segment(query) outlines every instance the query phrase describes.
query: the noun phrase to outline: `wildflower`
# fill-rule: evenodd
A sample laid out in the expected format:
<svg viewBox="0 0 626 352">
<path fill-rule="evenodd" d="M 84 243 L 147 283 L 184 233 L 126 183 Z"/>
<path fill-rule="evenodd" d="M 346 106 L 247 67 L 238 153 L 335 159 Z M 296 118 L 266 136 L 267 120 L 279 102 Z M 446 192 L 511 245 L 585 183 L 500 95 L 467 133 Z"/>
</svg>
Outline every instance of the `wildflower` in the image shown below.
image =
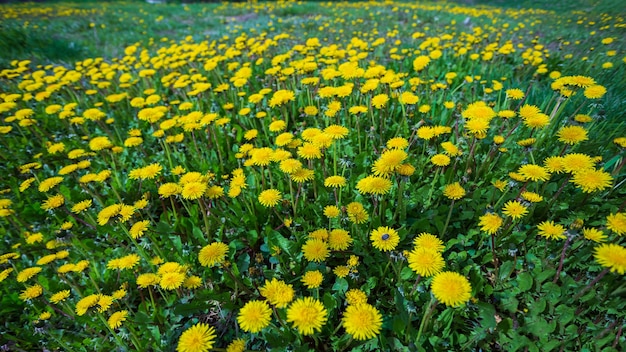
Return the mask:
<svg viewBox="0 0 626 352">
<path fill-rule="evenodd" d="M 116 329 L 120 327 L 122 323 L 122 322 L 126 321 L 126 318 L 128 314 L 128 310 L 123 310 L 114 313 L 110 316 L 107 322 L 110 328 L 112 329 Z"/>
<path fill-rule="evenodd" d="M 460 199 L 466 195 L 466 191 L 463 188 L 459 183 L 460 182 L 456 182 L 452 184 L 450 184 L 445 186 L 443 193 L 447 198 L 452 200 L 456 200 Z"/>
<path fill-rule="evenodd" d="M 184 185 L 181 194 L 184 199 L 194 200 L 199 198 L 203 196 L 207 188 L 206 183 L 198 182 L 189 182 Z"/>
<path fill-rule="evenodd" d="M 226 351 L 227 352 L 244 352 L 246 348 L 246 343 L 244 339 L 239 338 L 233 341 L 227 346 Z"/>
<path fill-rule="evenodd" d="M 587 131 L 583 127 L 579 126 L 565 126 L 560 129 L 557 133 L 560 142 L 572 145 L 579 143 L 583 141 L 588 140 Z"/>
<path fill-rule="evenodd" d="M 533 203 L 537 203 L 543 201 L 543 197 L 536 193 L 526 191 L 521 193 L 522 198 L 529 202 Z"/>
<path fill-rule="evenodd" d="M 282 172 L 289 174 L 294 172 L 302 168 L 302 163 L 298 160 L 290 158 L 289 158 L 280 162 L 279 168 L 280 168 Z"/>
<path fill-rule="evenodd" d="M 509 216 L 513 219 L 515 220 L 520 218 L 526 215 L 528 212 L 527 208 L 518 201 L 514 200 L 511 200 L 506 203 L 503 208 L 502 211 L 503 214 Z"/>
<path fill-rule="evenodd" d="M 75 310 L 77 314 L 77 315 L 81 316 L 85 314 L 86 314 L 89 309 L 89 308 L 93 307 L 97 305 L 100 298 L 100 295 L 96 294 L 92 294 L 84 297 L 76 303 Z"/>
<path fill-rule="evenodd" d="M 367 303 L 367 296 L 364 292 L 359 289 L 350 289 L 345 293 L 346 297 L 346 301 L 348 305 L 354 305 L 363 304 Z"/>
<path fill-rule="evenodd" d="M 450 307 L 457 307 L 465 303 L 470 300 L 472 288 L 468 280 L 460 274 L 455 272 L 441 272 L 434 277 L 431 283 L 431 290 L 436 299 L 441 302 Z"/>
<path fill-rule="evenodd" d="M 71 211 L 76 214 L 80 213 L 92 206 L 92 200 L 90 199 L 87 200 L 84 200 L 77 203 L 72 206 Z"/>
<path fill-rule="evenodd" d="M 34 276 L 41 272 L 42 268 L 40 267 L 32 267 L 24 269 L 17 274 L 17 282 L 25 282 Z"/>
<path fill-rule="evenodd" d="M 415 272 L 423 277 L 428 277 L 436 274 L 442 270 L 445 264 L 441 253 L 429 248 L 419 247 L 410 252 L 407 258 L 408 259 L 409 267 Z"/>
<path fill-rule="evenodd" d="M 272 207 L 276 206 L 279 202 L 281 198 L 281 192 L 275 189 L 269 189 L 261 192 L 258 197 L 259 202 L 265 207 Z"/>
<path fill-rule="evenodd" d="M 379 250 L 384 251 L 390 251 L 395 249 L 398 244 L 400 239 L 397 231 L 389 227 L 381 226 L 371 232 L 370 237 L 373 246 Z"/>
<path fill-rule="evenodd" d="M 398 100 L 401 104 L 408 105 L 413 105 L 417 103 L 419 99 L 420 98 L 411 92 L 404 92 L 399 96 Z"/>
<path fill-rule="evenodd" d="M 595 248 L 594 255 L 597 262 L 602 266 L 611 270 L 609 271 L 624 275 L 626 272 L 626 248 L 617 244 L 603 244 Z"/>
<path fill-rule="evenodd" d="M 202 248 L 199 253 L 199 260 L 202 266 L 211 267 L 223 263 L 228 252 L 229 248 L 225 243 L 219 242 L 214 242 Z"/>
<path fill-rule="evenodd" d="M 613 179 L 610 174 L 602 170 L 598 170 L 590 168 L 576 172 L 570 182 L 574 183 L 577 187 L 581 188 L 584 193 L 590 193 L 601 190 L 611 186 Z"/>
<path fill-rule="evenodd" d="M 35 285 L 30 286 L 23 290 L 19 296 L 20 299 L 24 301 L 30 300 L 38 297 L 42 295 L 43 291 L 43 287 L 39 284 L 35 284 Z"/>
<path fill-rule="evenodd" d="M 282 120 L 277 120 L 270 123 L 269 128 L 270 131 L 273 132 L 279 132 L 285 129 L 286 127 L 286 122 Z"/>
<path fill-rule="evenodd" d="M 391 190 L 392 182 L 388 179 L 382 177 L 374 176 L 367 176 L 359 181 L 356 186 L 357 190 L 362 194 L 375 194 L 382 195 L 387 193 Z"/>
<path fill-rule="evenodd" d="M 567 154 L 562 157 L 561 161 L 562 169 L 566 172 L 571 173 L 575 173 L 581 170 L 589 169 L 594 167 L 594 163 L 592 158 L 586 154 L 576 153 Z"/>
<path fill-rule="evenodd" d="M 264 301 L 253 300 L 246 303 L 242 309 L 239 312 L 237 320 L 242 330 L 253 333 L 257 333 L 269 325 L 272 312 L 270 306 Z"/>
<path fill-rule="evenodd" d="M 507 89 L 505 92 L 507 97 L 513 100 L 520 100 L 524 97 L 524 93 L 522 90 L 515 88 L 513 89 Z"/>
<path fill-rule="evenodd" d="M 309 169 L 305 168 L 302 168 L 295 171 L 290 174 L 290 178 L 294 181 L 298 183 L 302 183 L 304 182 L 313 180 L 315 175 L 314 170 Z"/>
<path fill-rule="evenodd" d="M 531 164 L 527 164 L 522 166 L 518 169 L 518 173 L 522 175 L 525 179 L 533 181 L 547 181 L 550 177 L 549 172 L 544 168 L 538 165 Z"/>
<path fill-rule="evenodd" d="M 342 323 L 347 333 L 353 336 L 357 340 L 366 340 L 374 337 L 379 334 L 382 324 L 382 316 L 376 308 L 366 303 L 362 303 L 347 306 L 342 319 Z"/>
<path fill-rule="evenodd" d="M 287 284 L 283 281 L 280 281 L 273 277 L 272 281 L 265 280 L 265 285 L 259 288 L 260 294 L 268 300 L 270 304 L 271 304 L 278 308 L 285 308 L 293 299 L 295 293 L 292 286 Z"/>
<path fill-rule="evenodd" d="M 70 295 L 70 290 L 62 290 L 52 295 L 49 300 L 50 300 L 51 303 L 56 304 L 57 304 L 67 299 Z"/>
<path fill-rule="evenodd" d="M 600 85 L 593 85 L 586 88 L 585 88 L 584 92 L 584 96 L 589 99 L 597 99 L 601 98 L 605 95 L 606 91 L 606 88 Z"/>
<path fill-rule="evenodd" d="M 409 145 L 408 141 L 405 138 L 401 137 L 396 137 L 387 141 L 386 146 L 390 149 L 404 149 L 408 147 Z"/>
<path fill-rule="evenodd" d="M 607 222 L 606 226 L 608 229 L 621 236 L 626 233 L 626 213 L 619 212 L 615 214 L 611 214 L 607 216 Z"/>
<path fill-rule="evenodd" d="M 308 271 L 302 276 L 301 280 L 304 285 L 308 288 L 311 289 L 318 288 L 321 284 L 323 280 L 323 276 L 321 272 L 319 270 L 315 270 L 313 271 Z"/>
<path fill-rule="evenodd" d="M 583 234 L 584 238 L 590 240 L 594 242 L 599 243 L 606 241 L 607 237 L 601 230 L 594 228 L 584 228 L 583 230 Z"/>
<path fill-rule="evenodd" d="M 56 195 L 48 197 L 48 199 L 41 204 L 41 208 L 44 210 L 50 210 L 55 209 L 61 206 L 65 203 L 65 199 L 63 195 L 61 194 L 56 194 Z"/>
<path fill-rule="evenodd" d="M 415 248 L 423 248 L 431 250 L 438 252 L 442 252 L 445 248 L 444 243 L 438 237 L 433 235 L 425 232 L 418 235 L 413 241 Z"/>
<path fill-rule="evenodd" d="M 386 106 L 388 101 L 389 101 L 389 98 L 387 94 L 378 94 L 372 98 L 371 103 L 375 108 L 380 109 Z"/>
<path fill-rule="evenodd" d="M 379 158 L 372 167 L 372 171 L 376 176 L 380 176 L 387 177 L 397 170 L 404 161 L 408 156 L 404 150 L 398 149 L 391 149 L 383 152 Z"/>
<path fill-rule="evenodd" d="M 331 250 L 345 250 L 349 247 L 352 242 L 352 239 L 347 231 L 342 229 L 333 229 L 329 234 L 328 240 L 328 244 Z"/>
<path fill-rule="evenodd" d="M 350 272 L 350 268 L 347 266 L 337 266 L 333 271 L 333 272 L 337 277 L 341 278 L 345 278 Z"/>
<path fill-rule="evenodd" d="M 420 71 L 424 69 L 430 62 L 430 58 L 429 57 L 425 55 L 421 55 L 421 56 L 416 57 L 413 62 L 413 67 L 415 71 Z"/>
<path fill-rule="evenodd" d="M 160 279 L 159 284 L 163 289 L 168 290 L 173 290 L 179 288 L 183 283 L 185 279 L 185 274 L 177 272 L 169 272 L 162 275 Z"/>
<path fill-rule="evenodd" d="M 323 213 L 326 217 L 331 218 L 335 218 L 339 216 L 341 212 L 339 208 L 337 206 L 331 205 L 325 207 Z"/>
<path fill-rule="evenodd" d="M 307 297 L 303 298 L 299 298 L 291 304 L 287 311 L 287 322 L 291 322 L 301 335 L 310 335 L 317 331 L 321 331 L 322 326 L 326 323 L 328 314 L 326 309 L 320 301 L 311 297 Z"/>
<path fill-rule="evenodd" d="M 139 237 L 143 236 L 149 225 L 150 221 L 148 220 L 143 220 L 145 221 L 140 221 L 136 223 L 130 228 L 129 232 L 131 236 L 135 239 L 139 238 Z"/>
<path fill-rule="evenodd" d="M 338 125 L 329 125 L 331 126 L 326 127 L 323 132 L 328 135 L 334 140 L 341 139 L 345 138 L 348 135 L 349 131 L 346 127 Z"/>
<path fill-rule="evenodd" d="M 63 181 L 63 177 L 58 176 L 56 177 L 51 177 L 44 180 L 40 183 L 38 188 L 39 192 L 46 192 L 53 188 L 57 185 Z"/>
<path fill-rule="evenodd" d="M 491 235 L 495 234 L 500 228 L 502 226 L 503 220 L 500 216 L 494 213 L 487 213 L 479 218 L 480 222 L 479 221 L 479 226 L 481 226 L 481 230 Z"/>
<path fill-rule="evenodd" d="M 104 149 L 111 148 L 113 145 L 109 138 L 105 136 L 100 136 L 102 137 L 95 137 L 89 142 L 89 146 L 92 151 L 99 151 Z"/>
<path fill-rule="evenodd" d="M 317 159 L 321 158 L 322 154 L 320 147 L 312 143 L 305 143 L 297 149 L 297 154 L 301 157 L 308 160 L 311 159 Z"/>
<path fill-rule="evenodd" d="M 556 224 L 552 221 L 545 221 L 541 223 L 537 226 L 539 231 L 539 235 L 548 239 L 556 240 L 561 239 L 565 239 L 566 237 L 565 233 L 566 229 L 560 224 Z"/>
<path fill-rule="evenodd" d="M 145 273 L 147 274 L 142 274 L 138 276 L 136 281 L 139 288 L 146 288 L 150 286 L 155 286 L 159 284 L 160 280 L 159 276 L 155 274 L 151 273 Z"/>
<path fill-rule="evenodd" d="M 308 261 L 312 261 L 319 262 L 324 261 L 330 254 L 327 243 L 321 240 L 317 239 L 308 239 L 302 247 L 302 252 L 304 256 Z"/>
<path fill-rule="evenodd" d="M 179 338 L 176 350 L 178 352 L 206 352 L 212 349 L 217 335 L 214 328 L 204 323 L 198 323 L 183 332 Z"/>
</svg>

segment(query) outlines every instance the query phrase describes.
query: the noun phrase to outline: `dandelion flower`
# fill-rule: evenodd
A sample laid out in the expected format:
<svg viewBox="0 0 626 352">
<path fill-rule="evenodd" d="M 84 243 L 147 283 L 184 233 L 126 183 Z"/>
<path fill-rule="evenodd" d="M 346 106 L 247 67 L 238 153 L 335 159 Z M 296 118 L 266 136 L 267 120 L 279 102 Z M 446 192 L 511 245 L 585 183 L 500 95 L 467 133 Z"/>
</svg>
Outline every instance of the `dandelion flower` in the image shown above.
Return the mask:
<svg viewBox="0 0 626 352">
<path fill-rule="evenodd" d="M 479 221 L 479 226 L 481 226 L 481 230 L 491 235 L 495 234 L 500 228 L 502 226 L 503 220 L 500 216 L 494 213 L 487 213 L 479 218 L 480 222 Z"/>
<path fill-rule="evenodd" d="M 323 213 L 326 217 L 331 218 L 335 218 L 339 216 L 341 212 L 341 211 L 337 206 L 331 205 L 325 207 Z"/>
<path fill-rule="evenodd" d="M 272 281 L 265 280 L 265 285 L 260 288 L 259 289 L 260 294 L 268 300 L 270 304 L 274 305 L 278 308 L 284 308 L 293 300 L 295 292 L 294 291 L 292 285 L 287 285 L 284 281 L 273 278 Z"/>
<path fill-rule="evenodd" d="M 80 213 L 92 206 L 92 200 L 90 199 L 87 200 L 84 200 L 77 203 L 72 206 L 71 211 L 76 214 Z"/>
<path fill-rule="evenodd" d="M 442 167 L 450 164 L 450 157 L 444 154 L 437 154 L 432 157 L 431 156 L 431 161 L 434 165 Z"/>
<path fill-rule="evenodd" d="M 307 297 L 303 298 L 299 298 L 291 304 L 287 311 L 287 322 L 291 322 L 301 335 L 310 335 L 317 331 L 321 331 L 322 326 L 326 323 L 328 314 L 326 309 L 320 301 L 311 297 Z"/>
<path fill-rule="evenodd" d="M 346 179 L 342 176 L 330 176 L 325 179 L 324 184 L 325 187 L 334 187 L 332 188 L 344 187 L 346 184 Z"/>
<path fill-rule="evenodd" d="M 583 234 L 584 238 L 592 241 L 597 243 L 601 243 L 605 241 L 606 241 L 607 237 L 601 230 L 594 228 L 584 228 L 583 230 Z"/>
<path fill-rule="evenodd" d="M 589 156 L 585 154 L 579 153 L 573 153 L 564 155 L 561 160 L 561 165 L 564 171 L 570 173 L 575 173 L 581 170 L 589 169 L 594 167 L 594 163 L 593 159 Z"/>
<path fill-rule="evenodd" d="M 409 155 L 403 150 L 399 149 L 391 149 L 383 152 L 377 161 L 375 161 L 372 167 L 372 171 L 376 176 L 380 176 L 387 177 L 397 170 L 402 164 Z"/>
<path fill-rule="evenodd" d="M 460 199 L 466 195 L 466 191 L 463 188 L 459 183 L 460 182 L 456 182 L 452 184 L 450 184 L 445 186 L 443 193 L 445 197 L 452 200 L 456 200 Z"/>
<path fill-rule="evenodd" d="M 269 305 L 264 301 L 253 300 L 248 302 L 244 306 L 239 312 L 237 320 L 242 330 L 253 333 L 257 333 L 269 325 L 272 311 Z"/>
<path fill-rule="evenodd" d="M 158 275 L 151 273 L 144 273 L 146 274 L 142 274 L 137 277 L 136 282 L 139 288 L 146 288 L 150 286 L 155 286 L 159 284 L 160 279 Z"/>
<path fill-rule="evenodd" d="M 374 176 L 367 176 L 359 181 L 356 186 L 357 190 L 362 194 L 373 194 L 382 195 L 387 193 L 391 190 L 392 184 L 391 180 L 382 177 Z"/>
<path fill-rule="evenodd" d="M 337 277 L 341 278 L 345 278 L 350 272 L 350 268 L 347 266 L 337 266 L 333 271 L 333 272 Z"/>
<path fill-rule="evenodd" d="M 144 220 L 136 223 L 130 228 L 129 232 L 131 236 L 135 239 L 136 239 L 142 236 L 148 228 L 150 221 L 148 220 Z"/>
<path fill-rule="evenodd" d="M 330 254 L 327 243 L 321 240 L 317 239 L 308 239 L 302 247 L 302 252 L 304 256 L 308 261 L 312 261 L 319 262 L 324 261 Z"/>
<path fill-rule="evenodd" d="M 626 273 L 626 248 L 621 246 L 617 244 L 603 244 L 595 248 L 594 256 L 597 262 L 602 266 L 609 269 L 613 272 L 623 275 Z"/>
<path fill-rule="evenodd" d="M 389 101 L 389 98 L 387 94 L 379 94 L 375 96 L 374 96 L 371 101 L 372 106 L 378 109 L 380 109 L 386 106 L 388 101 Z"/>
<path fill-rule="evenodd" d="M 597 99 L 601 98 L 605 95 L 606 91 L 606 87 L 599 85 L 592 85 L 584 89 L 584 96 L 589 99 Z"/>
<path fill-rule="evenodd" d="M 626 213 L 621 213 L 619 212 L 615 214 L 611 214 L 607 216 L 607 222 L 606 226 L 608 229 L 621 236 L 626 233 Z"/>
<path fill-rule="evenodd" d="M 579 126 L 565 126 L 560 129 L 557 133 L 558 138 L 559 141 L 567 144 L 572 145 L 579 143 L 583 141 L 588 140 L 587 131 L 583 127 Z"/>
<path fill-rule="evenodd" d="M 308 271 L 302 276 L 301 280 L 304 285 L 309 289 L 311 289 L 318 288 L 321 284 L 323 280 L 323 276 L 322 274 L 319 270 L 315 270 L 313 271 Z"/>
<path fill-rule="evenodd" d="M 345 293 L 346 297 L 346 301 L 348 305 L 355 305 L 367 303 L 367 296 L 362 290 L 358 289 L 350 289 Z"/>
<path fill-rule="evenodd" d="M 591 168 L 576 172 L 570 182 L 574 183 L 578 187 L 585 193 L 590 193 L 601 190 L 611 186 L 613 180 L 612 176 L 608 173 L 601 170 L 591 169 Z"/>
<path fill-rule="evenodd" d="M 162 275 L 160 279 L 159 284 L 163 289 L 168 290 L 173 290 L 179 288 L 183 283 L 185 279 L 185 274 L 176 272 L 170 272 Z"/>
<path fill-rule="evenodd" d="M 407 258 L 408 259 L 409 267 L 415 272 L 423 277 L 429 277 L 438 273 L 442 270 L 445 264 L 442 256 L 440 252 L 431 249 L 420 247 L 410 252 Z"/>
<path fill-rule="evenodd" d="M 522 175 L 525 179 L 533 181 L 546 181 L 550 178 L 550 174 L 546 169 L 541 166 L 532 164 L 527 164 L 522 166 L 518 169 L 518 173 Z"/>
<path fill-rule="evenodd" d="M 227 244 L 220 242 L 214 242 L 204 247 L 200 250 L 198 258 L 202 266 L 211 267 L 223 263 L 228 253 L 229 248 Z"/>
<path fill-rule="evenodd" d="M 342 229 L 333 229 L 329 234 L 328 240 L 328 244 L 331 250 L 345 250 L 349 247 L 352 242 L 352 239 L 347 231 Z"/>
<path fill-rule="evenodd" d="M 431 290 L 436 299 L 447 306 L 452 307 L 457 307 L 465 303 L 470 300 L 472 288 L 468 280 L 460 274 L 455 272 L 441 272 L 434 277 L 431 283 Z"/>
<path fill-rule="evenodd" d="M 128 310 L 122 310 L 112 314 L 109 318 L 107 322 L 110 328 L 112 329 L 116 329 L 120 327 L 123 321 L 124 322 L 125 321 L 128 314 Z"/>
<path fill-rule="evenodd" d="M 42 267 L 32 267 L 24 269 L 17 274 L 17 282 L 21 282 L 19 283 L 25 282 L 42 271 Z"/>
<path fill-rule="evenodd" d="M 30 300 L 38 297 L 42 295 L 43 291 L 43 287 L 39 284 L 35 284 L 35 285 L 30 286 L 23 290 L 19 296 L 20 299 L 24 301 Z"/>
<path fill-rule="evenodd" d="M 52 295 L 49 300 L 50 300 L 51 303 L 56 304 L 57 304 L 67 299 L 70 295 L 70 290 L 62 290 Z"/>
<path fill-rule="evenodd" d="M 178 342 L 176 352 L 206 352 L 213 348 L 214 342 L 217 336 L 213 327 L 203 323 L 199 323 L 182 332 Z"/>
<path fill-rule="evenodd" d="M 413 241 L 415 248 L 423 248 L 433 250 L 438 252 L 442 252 L 445 248 L 443 241 L 436 236 L 425 232 L 418 235 Z"/>
<path fill-rule="evenodd" d="M 502 210 L 502 214 L 509 216 L 513 219 L 515 220 L 520 218 L 524 216 L 528 213 L 527 209 L 523 204 L 516 200 L 512 200 L 505 203 L 505 204 Z"/>
<path fill-rule="evenodd" d="M 346 127 L 338 125 L 329 125 L 331 126 L 326 127 L 323 132 L 330 136 L 333 140 L 342 139 L 346 137 L 348 135 L 349 131 Z"/>
<path fill-rule="evenodd" d="M 184 199 L 193 200 L 198 199 L 203 196 L 207 188 L 206 183 L 200 182 L 189 182 L 184 185 L 181 194 Z"/>
<path fill-rule="evenodd" d="M 385 226 L 381 226 L 371 232 L 370 237 L 373 246 L 377 249 L 383 251 L 390 251 L 395 249 L 398 244 L 400 239 L 397 231 L 389 227 Z"/>
<path fill-rule="evenodd" d="M 548 239 L 556 240 L 561 239 L 567 238 L 565 234 L 566 230 L 561 224 L 556 224 L 552 221 L 545 221 L 541 223 L 537 226 L 539 231 L 539 235 Z"/>
<path fill-rule="evenodd" d="M 227 346 L 226 351 L 227 352 L 244 352 L 246 348 L 246 342 L 245 340 L 240 338 L 233 341 Z"/>
<path fill-rule="evenodd" d="M 366 340 L 374 337 L 379 334 L 382 324 L 382 316 L 376 308 L 366 303 L 362 303 L 347 306 L 342 319 L 342 323 L 347 333 L 353 336 L 357 340 Z"/>
<path fill-rule="evenodd" d="M 259 202 L 265 207 L 272 207 L 276 206 L 279 202 L 281 198 L 281 192 L 275 189 L 269 189 L 261 192 L 258 197 Z"/>
</svg>

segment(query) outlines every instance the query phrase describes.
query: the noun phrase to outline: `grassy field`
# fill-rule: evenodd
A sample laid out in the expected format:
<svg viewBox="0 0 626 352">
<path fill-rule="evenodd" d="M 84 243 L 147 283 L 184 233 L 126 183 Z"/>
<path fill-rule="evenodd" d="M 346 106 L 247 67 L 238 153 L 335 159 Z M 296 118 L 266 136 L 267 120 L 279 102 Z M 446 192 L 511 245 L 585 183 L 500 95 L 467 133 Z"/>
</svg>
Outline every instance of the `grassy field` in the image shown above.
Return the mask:
<svg viewBox="0 0 626 352">
<path fill-rule="evenodd" d="M 625 344 L 626 272 L 626 158 L 626 10 L 621 1 L 524 1 L 392 2 L 273 2 L 148 4 L 142 1 L 58 2 L 0 5 L 0 232 L 3 238 L 0 247 L 0 348 L 19 351 L 152 350 L 156 351 L 333 350 L 393 350 L 620 351 Z"/>
</svg>

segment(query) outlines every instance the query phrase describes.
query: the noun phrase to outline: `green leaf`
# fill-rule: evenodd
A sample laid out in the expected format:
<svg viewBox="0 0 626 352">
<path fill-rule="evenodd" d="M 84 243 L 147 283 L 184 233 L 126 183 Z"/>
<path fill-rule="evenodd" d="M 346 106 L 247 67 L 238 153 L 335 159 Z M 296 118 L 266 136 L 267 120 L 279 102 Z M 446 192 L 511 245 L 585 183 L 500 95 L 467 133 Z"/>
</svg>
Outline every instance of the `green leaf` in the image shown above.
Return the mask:
<svg viewBox="0 0 626 352">
<path fill-rule="evenodd" d="M 402 280 L 410 280 L 413 275 L 413 270 L 408 267 L 404 267 L 401 272 L 400 276 Z"/>
<path fill-rule="evenodd" d="M 525 292 L 532 288 L 533 280 L 533 278 L 531 274 L 527 272 L 523 272 L 517 276 L 518 286 L 521 292 Z"/>
<path fill-rule="evenodd" d="M 348 290 L 348 282 L 346 279 L 342 278 L 337 278 L 332 288 L 333 291 L 337 291 L 343 294 L 344 293 Z"/>
<path fill-rule="evenodd" d="M 555 314 L 558 318 L 560 324 L 566 325 L 567 324 L 574 319 L 574 317 L 575 309 L 565 304 L 561 304 L 555 308 Z"/>
<path fill-rule="evenodd" d="M 476 304 L 479 308 L 481 320 L 480 322 L 482 327 L 491 330 L 496 328 L 496 318 L 495 320 L 496 311 L 494 306 L 490 304 L 484 302 L 480 302 Z"/>
</svg>

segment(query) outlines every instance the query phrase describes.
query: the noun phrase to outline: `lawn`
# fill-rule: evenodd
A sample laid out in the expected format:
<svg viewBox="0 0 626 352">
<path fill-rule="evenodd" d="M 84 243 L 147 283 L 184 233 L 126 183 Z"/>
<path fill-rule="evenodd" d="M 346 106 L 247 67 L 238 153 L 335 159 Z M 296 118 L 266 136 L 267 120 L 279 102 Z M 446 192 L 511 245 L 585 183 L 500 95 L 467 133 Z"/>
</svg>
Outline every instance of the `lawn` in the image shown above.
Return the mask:
<svg viewBox="0 0 626 352">
<path fill-rule="evenodd" d="M 492 1 L 444 2 L 261 2 L 148 4 L 142 1 L 14 3 L 0 5 L 0 248 L 0 348 L 18 351 L 150 350 L 155 351 L 348 351 L 393 350 L 620 351 L 626 344 L 626 209 L 626 8 L 620 1 Z"/>
</svg>

